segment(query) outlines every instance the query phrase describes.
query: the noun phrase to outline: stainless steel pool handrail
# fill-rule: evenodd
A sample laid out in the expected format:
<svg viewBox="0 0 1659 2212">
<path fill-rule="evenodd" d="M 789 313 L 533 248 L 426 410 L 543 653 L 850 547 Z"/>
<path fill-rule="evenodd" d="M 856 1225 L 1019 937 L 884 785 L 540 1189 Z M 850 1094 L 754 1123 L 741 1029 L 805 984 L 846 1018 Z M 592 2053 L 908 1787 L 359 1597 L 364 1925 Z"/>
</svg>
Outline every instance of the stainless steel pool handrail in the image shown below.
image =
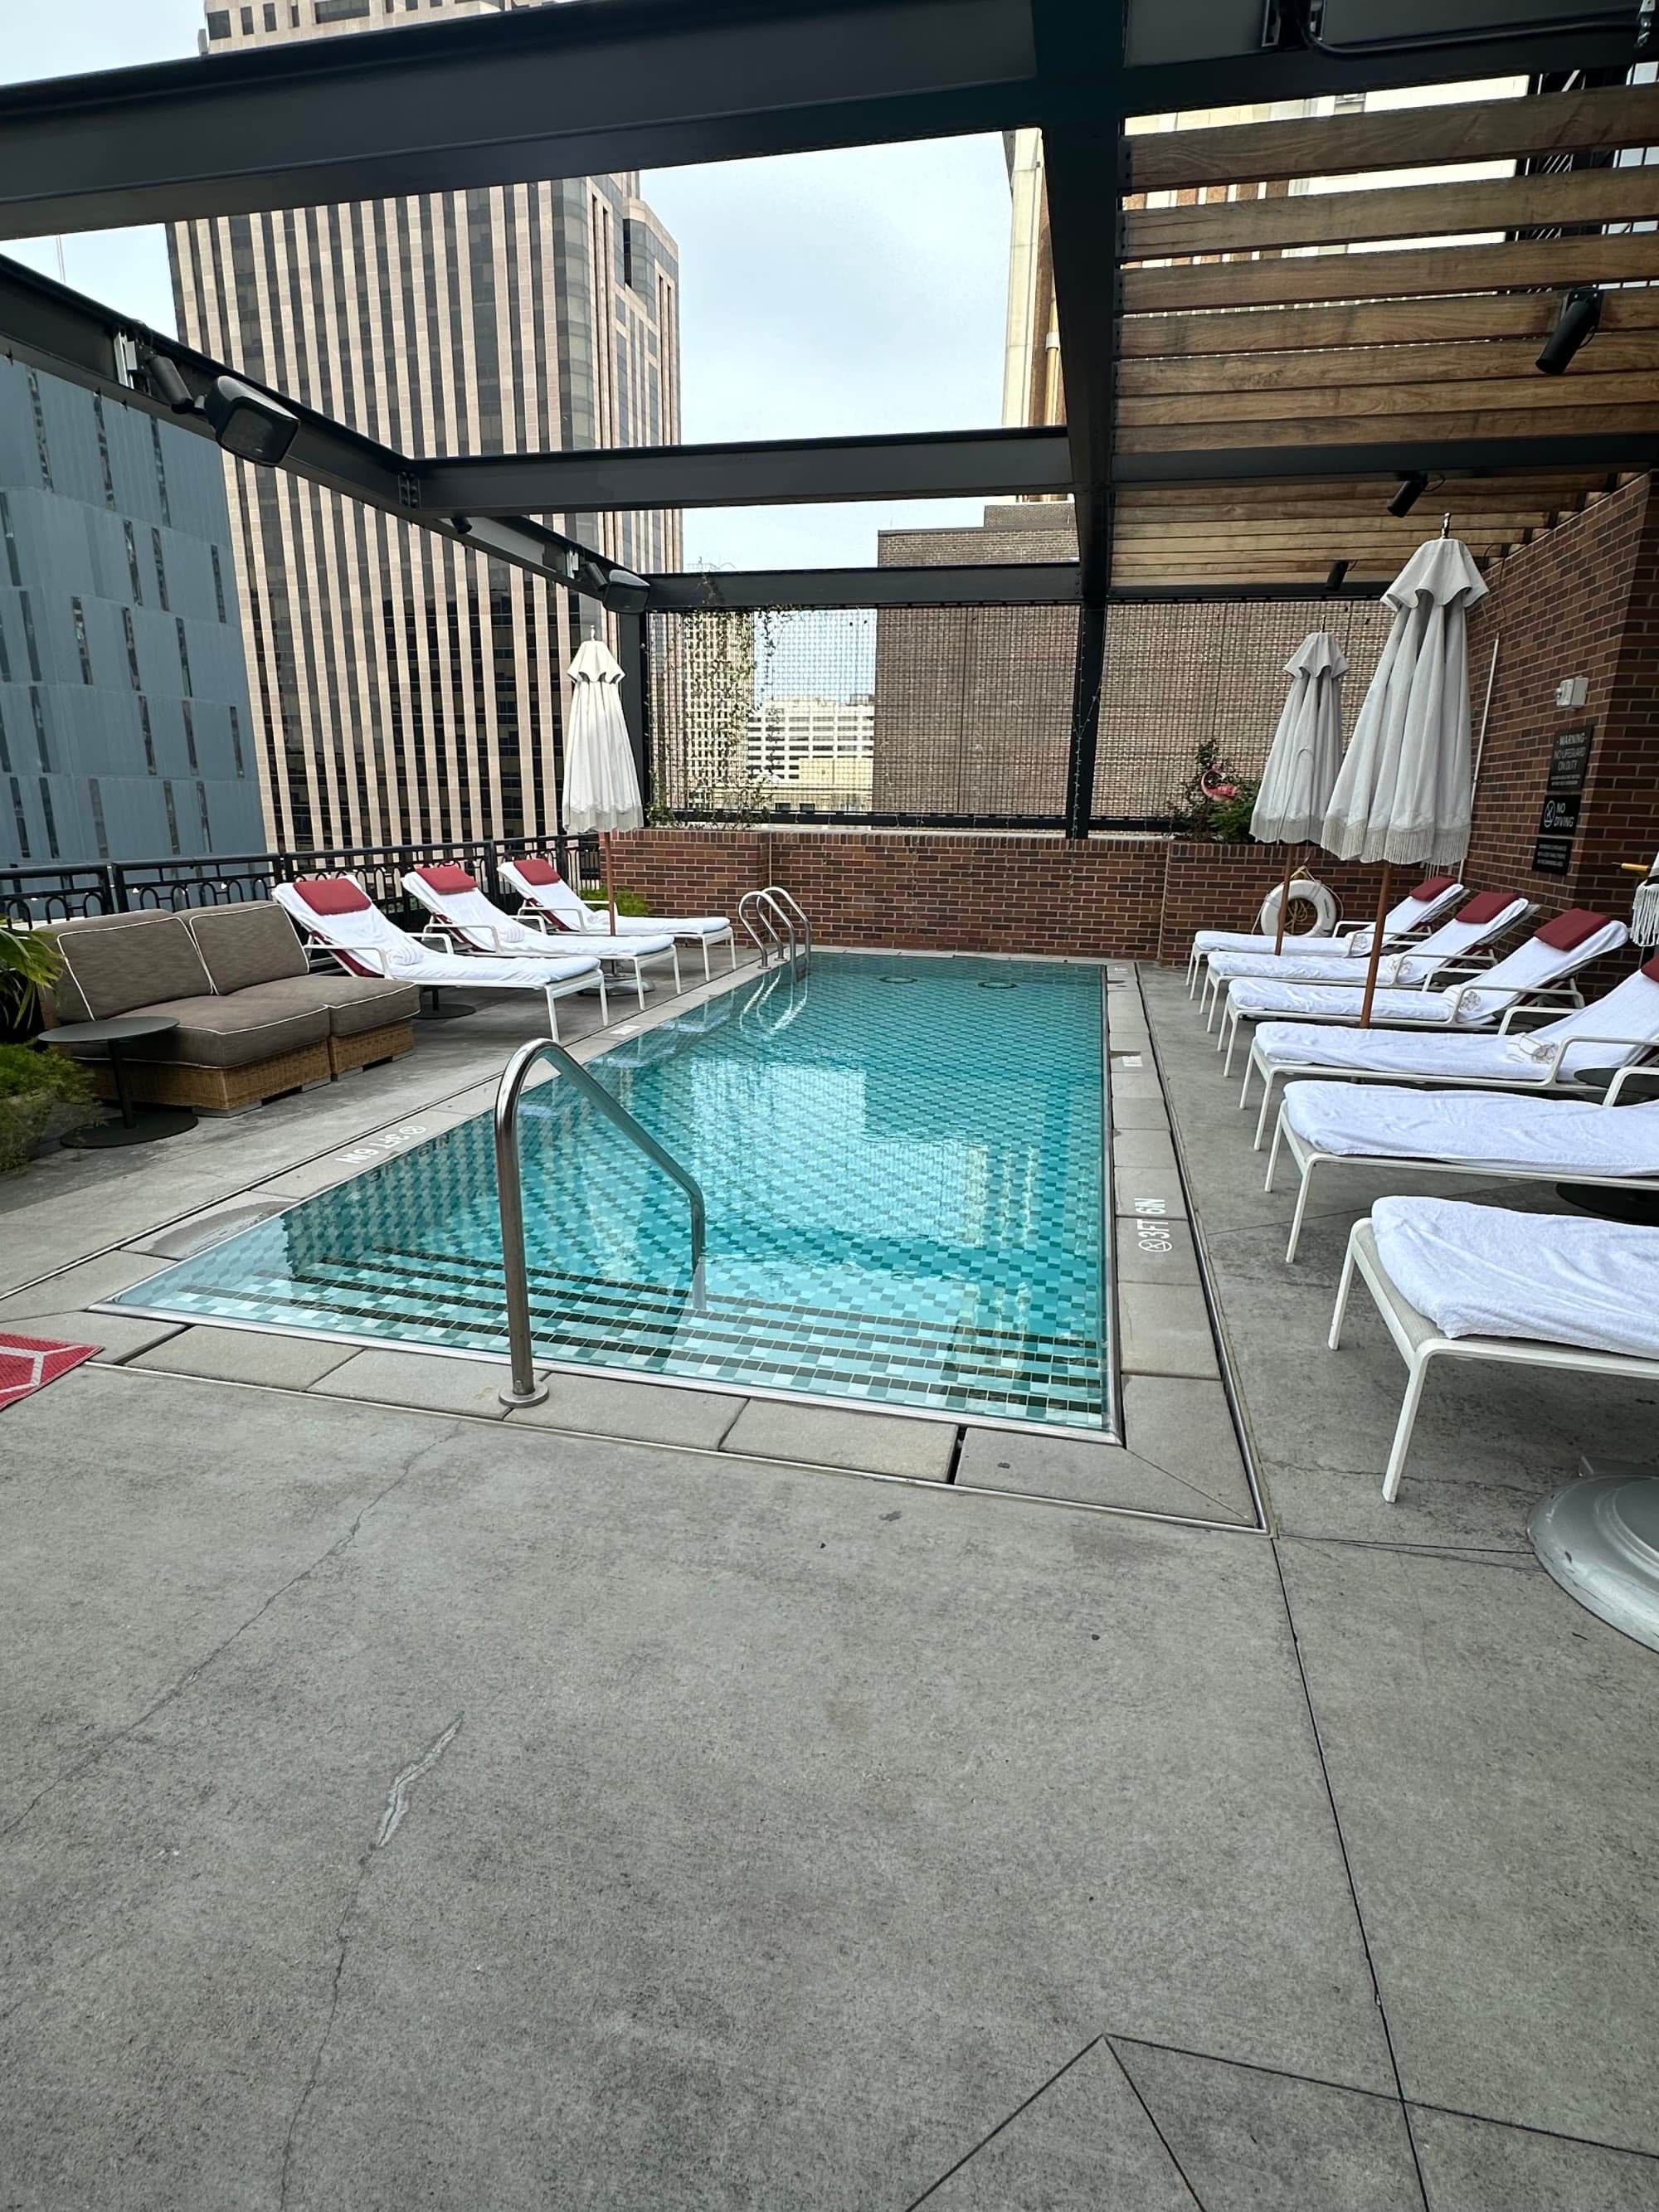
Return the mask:
<svg viewBox="0 0 1659 2212">
<path fill-rule="evenodd" d="M 706 1235 L 706 1203 L 698 1181 L 565 1048 L 550 1038 L 532 1039 L 514 1054 L 500 1079 L 495 1109 L 495 1143 L 512 1382 L 498 1395 L 507 1406 L 532 1406 L 546 1400 L 550 1386 L 535 1382 L 517 1127 L 520 1097 L 532 1067 L 544 1057 L 550 1060 L 632 1142 L 684 1190 L 690 1204 L 693 1306 L 702 1307 Z"/>
<path fill-rule="evenodd" d="M 798 902 L 782 885 L 772 884 L 745 892 L 738 902 L 738 915 L 762 954 L 763 966 L 769 965 L 773 945 L 781 950 L 787 938 L 790 965 L 793 969 L 799 957 L 802 941 L 809 967 L 811 951 L 811 922 Z M 758 915 L 767 932 L 764 939 L 754 926 L 753 914 Z M 799 941 L 795 926 L 796 917 L 800 921 L 802 937 Z"/>
</svg>

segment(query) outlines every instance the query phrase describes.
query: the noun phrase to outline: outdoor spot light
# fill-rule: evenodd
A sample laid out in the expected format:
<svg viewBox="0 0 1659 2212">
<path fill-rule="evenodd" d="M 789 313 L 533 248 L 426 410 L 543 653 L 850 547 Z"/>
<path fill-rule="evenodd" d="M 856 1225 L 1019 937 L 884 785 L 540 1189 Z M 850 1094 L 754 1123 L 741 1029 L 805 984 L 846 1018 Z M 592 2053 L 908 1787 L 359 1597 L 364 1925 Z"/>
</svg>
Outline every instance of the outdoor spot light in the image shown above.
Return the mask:
<svg viewBox="0 0 1659 2212">
<path fill-rule="evenodd" d="M 1340 591 L 1352 562 L 1346 560 L 1336 560 L 1330 565 L 1326 580 L 1326 588 L 1332 592 Z"/>
<path fill-rule="evenodd" d="M 602 595 L 603 604 L 612 612 L 635 614 L 643 612 L 649 604 L 650 588 L 646 580 L 623 568 L 612 568 Z"/>
<path fill-rule="evenodd" d="M 1425 472 L 1412 471 L 1403 475 L 1398 488 L 1388 503 L 1388 512 L 1397 519 L 1407 515 L 1427 488 L 1429 480 Z"/>
<path fill-rule="evenodd" d="M 221 375 L 209 387 L 203 400 L 203 410 L 222 448 L 237 456 L 268 466 L 281 462 L 298 430 L 298 418 L 279 403 L 232 376 Z"/>
<path fill-rule="evenodd" d="M 197 404 L 196 398 L 174 362 L 166 356 L 152 352 L 143 362 L 143 373 L 152 392 L 176 413 L 193 411 Z"/>
<path fill-rule="evenodd" d="M 1582 287 L 1571 289 L 1564 297 L 1554 328 L 1537 357 L 1535 366 L 1540 372 L 1552 376 L 1564 374 L 1571 361 L 1600 326 L 1602 300 L 1599 288 Z"/>
</svg>

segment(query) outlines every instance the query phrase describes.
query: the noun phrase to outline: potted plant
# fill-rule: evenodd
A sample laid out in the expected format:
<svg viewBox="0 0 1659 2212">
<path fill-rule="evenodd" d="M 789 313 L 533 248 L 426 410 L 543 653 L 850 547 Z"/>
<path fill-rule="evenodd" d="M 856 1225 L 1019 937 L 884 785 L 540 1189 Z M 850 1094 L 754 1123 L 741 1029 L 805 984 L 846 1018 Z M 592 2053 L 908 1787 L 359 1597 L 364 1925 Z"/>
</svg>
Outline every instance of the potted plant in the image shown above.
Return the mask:
<svg viewBox="0 0 1659 2212">
<path fill-rule="evenodd" d="M 1260 780 L 1237 775 L 1221 757 L 1217 742 L 1205 738 L 1196 746 L 1194 771 L 1181 793 L 1173 823 L 1178 834 L 1189 838 L 1231 842 L 1247 842 Z"/>
<path fill-rule="evenodd" d="M 21 1172 L 33 1155 L 46 1149 L 71 1130 L 97 1119 L 101 1109 L 94 1096 L 88 1072 L 76 1060 L 36 1044 L 0 1044 L 0 1173 Z"/>
</svg>

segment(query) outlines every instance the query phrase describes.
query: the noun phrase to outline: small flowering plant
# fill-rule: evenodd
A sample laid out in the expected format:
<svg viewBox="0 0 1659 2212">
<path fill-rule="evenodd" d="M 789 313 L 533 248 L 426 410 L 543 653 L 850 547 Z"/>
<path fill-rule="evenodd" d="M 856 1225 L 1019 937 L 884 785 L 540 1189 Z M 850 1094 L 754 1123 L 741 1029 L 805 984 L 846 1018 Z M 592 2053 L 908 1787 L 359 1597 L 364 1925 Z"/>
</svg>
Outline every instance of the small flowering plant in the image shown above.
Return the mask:
<svg viewBox="0 0 1659 2212">
<path fill-rule="evenodd" d="M 1188 837 L 1229 842 L 1247 841 L 1260 780 L 1241 776 L 1221 757 L 1216 740 L 1206 738 L 1196 748 L 1194 772 L 1182 790 L 1175 812 L 1173 827 Z"/>
</svg>

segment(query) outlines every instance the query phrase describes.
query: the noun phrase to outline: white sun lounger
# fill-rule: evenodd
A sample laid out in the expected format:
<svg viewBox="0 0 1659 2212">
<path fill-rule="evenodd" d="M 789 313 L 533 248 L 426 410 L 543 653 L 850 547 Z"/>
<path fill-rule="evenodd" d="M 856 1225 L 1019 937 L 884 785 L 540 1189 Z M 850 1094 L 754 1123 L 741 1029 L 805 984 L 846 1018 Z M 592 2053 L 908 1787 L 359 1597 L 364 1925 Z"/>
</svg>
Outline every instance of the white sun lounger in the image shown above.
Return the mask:
<svg viewBox="0 0 1659 2212">
<path fill-rule="evenodd" d="M 568 933 L 550 933 L 545 925 L 532 926 L 507 916 L 486 896 L 468 872 L 455 864 L 436 864 L 416 868 L 402 877 L 404 890 L 436 917 L 441 927 L 462 951 L 485 956 L 526 957 L 543 959 L 568 957 L 576 952 L 629 969 L 640 1007 L 644 1008 L 647 986 L 640 963 L 645 959 L 667 953 L 672 963 L 675 992 L 681 990 L 678 950 L 669 934 L 617 936 L 585 933 L 579 949 Z"/>
<path fill-rule="evenodd" d="M 1330 1349 L 1339 1349 L 1353 1277 L 1363 1279 L 1407 1369 L 1407 1385 L 1382 1484 L 1385 1502 L 1396 1498 L 1430 1362 L 1447 1358 L 1607 1375 L 1650 1383 L 1659 1381 L 1659 1231 L 1577 1217 L 1522 1213 L 1437 1199 L 1382 1198 L 1351 1233 L 1328 1338 Z"/>
<path fill-rule="evenodd" d="M 1630 1073 L 1659 1048 L 1659 959 L 1658 956 L 1627 976 L 1601 999 L 1525 1034 L 1510 1031 L 1508 1014 L 1499 1035 L 1435 1034 L 1404 1030 L 1368 1030 L 1311 1023 L 1263 1022 L 1255 1031 L 1245 1080 L 1246 1091 L 1252 1070 L 1262 1076 L 1263 1095 L 1255 1146 L 1261 1146 L 1275 1082 L 1302 1077 L 1340 1076 L 1351 1080 L 1547 1093 L 1571 1087 L 1572 1077 L 1592 1067 L 1615 1069 L 1607 1103 L 1613 1103 Z"/>
<path fill-rule="evenodd" d="M 535 855 L 501 862 L 501 878 L 522 898 L 524 908 L 544 917 L 557 928 L 585 934 L 605 933 L 610 915 L 595 912 L 565 880 L 552 862 Z M 711 978 L 709 947 L 723 941 L 728 945 L 732 969 L 738 965 L 733 924 L 724 915 L 693 917 L 638 917 L 617 915 L 617 935 L 668 935 L 701 945 L 706 981 Z"/>
<path fill-rule="evenodd" d="M 483 957 L 439 950 L 400 929 L 375 906 L 354 877 L 303 878 L 273 888 L 272 896 L 311 941 L 324 946 L 349 974 L 387 977 L 427 988 L 540 992 L 545 999 L 551 1037 L 558 1039 L 556 1000 L 572 992 L 599 985 L 602 1022 L 609 1022 L 604 974 L 597 960 L 581 956 L 568 959 Z"/>
<path fill-rule="evenodd" d="M 1389 910 L 1383 919 L 1384 945 L 1398 943 L 1425 932 L 1463 897 L 1463 885 L 1451 876 L 1426 878 Z M 1206 928 L 1196 933 L 1189 953 L 1188 981 L 1190 995 L 1198 972 L 1212 952 L 1220 951 L 1274 953 L 1276 933 L 1245 932 Z M 1282 955 L 1294 957 L 1301 947 L 1312 957 L 1369 955 L 1373 922 L 1339 924 L 1336 931 L 1328 934 L 1286 939 Z"/>
<path fill-rule="evenodd" d="M 1488 1030 L 1510 1012 L 1547 1006 L 1551 999 L 1580 1006 L 1583 995 L 1566 979 L 1595 959 L 1621 949 L 1629 937 L 1625 924 L 1583 909 L 1556 916 L 1502 960 L 1471 975 L 1458 976 L 1454 970 L 1437 988 L 1433 976 L 1413 988 L 1379 989 L 1375 995 L 1371 1020 L 1376 1026 Z M 1230 1073 L 1239 1024 L 1273 1018 L 1357 1024 L 1364 1001 L 1364 984 L 1299 984 L 1281 980 L 1259 981 L 1246 978 L 1229 984 L 1223 1029 L 1228 1048 L 1224 1071 Z"/>
<path fill-rule="evenodd" d="M 1448 963 L 1469 961 L 1536 910 L 1532 901 L 1504 893 L 1482 893 L 1468 902 L 1427 936 L 1415 940 L 1407 951 L 1385 953 L 1378 961 L 1378 988 L 1423 987 Z M 1238 979 L 1265 980 L 1297 986 L 1328 981 L 1364 985 L 1365 969 L 1342 954 L 1277 960 L 1270 954 L 1217 952 L 1211 955 L 1205 972 L 1204 997 L 1212 1015 L 1224 986 Z"/>
<path fill-rule="evenodd" d="M 1502 1180 L 1566 1181 L 1659 1194 L 1659 1101 L 1616 1109 L 1599 1101 L 1469 1091 L 1427 1092 L 1407 1087 L 1299 1079 L 1285 1086 L 1264 1186 L 1273 1190 L 1282 1147 L 1298 1170 L 1300 1180 L 1285 1260 L 1295 1261 L 1316 1171 L 1354 1168 L 1414 1176 L 1443 1174 Z"/>
</svg>

